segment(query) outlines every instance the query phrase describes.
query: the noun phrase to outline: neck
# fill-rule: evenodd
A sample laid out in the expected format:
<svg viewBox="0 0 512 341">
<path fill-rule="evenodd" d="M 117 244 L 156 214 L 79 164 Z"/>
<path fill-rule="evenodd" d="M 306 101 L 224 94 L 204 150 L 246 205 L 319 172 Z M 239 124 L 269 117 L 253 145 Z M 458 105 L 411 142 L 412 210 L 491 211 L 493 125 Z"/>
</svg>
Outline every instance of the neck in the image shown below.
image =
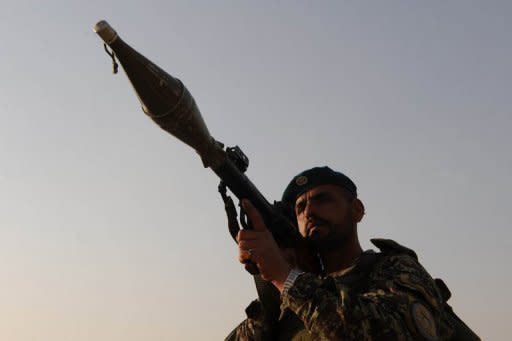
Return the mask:
<svg viewBox="0 0 512 341">
<path fill-rule="evenodd" d="M 323 263 L 324 267 L 326 273 L 331 273 L 343 270 L 353 265 L 362 252 L 362 249 L 358 240 L 356 236 L 355 240 L 351 240 L 341 247 L 336 248 L 329 250 L 324 250 L 319 253 Z"/>
</svg>

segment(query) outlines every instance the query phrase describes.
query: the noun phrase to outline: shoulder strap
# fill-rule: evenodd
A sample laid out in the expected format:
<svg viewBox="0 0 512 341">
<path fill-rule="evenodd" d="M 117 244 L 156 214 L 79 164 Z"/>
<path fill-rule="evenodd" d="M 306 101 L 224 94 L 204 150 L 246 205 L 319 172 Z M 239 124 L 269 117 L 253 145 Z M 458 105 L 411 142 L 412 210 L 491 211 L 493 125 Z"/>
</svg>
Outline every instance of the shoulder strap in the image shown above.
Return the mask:
<svg viewBox="0 0 512 341">
<path fill-rule="evenodd" d="M 385 254 L 407 254 L 417 260 L 418 258 L 416 254 L 413 250 L 401 245 L 398 243 L 390 239 L 375 238 L 370 241 L 377 247 L 378 247 L 381 252 Z"/>
</svg>

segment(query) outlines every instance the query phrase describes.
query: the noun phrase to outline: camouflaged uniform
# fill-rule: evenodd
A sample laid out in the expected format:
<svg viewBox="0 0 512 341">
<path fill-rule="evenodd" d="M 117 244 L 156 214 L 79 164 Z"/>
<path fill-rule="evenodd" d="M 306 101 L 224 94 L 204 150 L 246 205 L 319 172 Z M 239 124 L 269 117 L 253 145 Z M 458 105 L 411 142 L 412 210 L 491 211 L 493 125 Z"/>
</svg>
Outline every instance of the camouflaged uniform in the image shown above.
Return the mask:
<svg viewBox="0 0 512 341">
<path fill-rule="evenodd" d="M 273 325 L 264 321 L 263 315 L 252 305 L 254 309 L 247 309 L 248 317 L 225 340 L 444 340 L 451 339 L 454 334 L 454 319 L 444 310 L 444 302 L 434 280 L 418 262 L 415 252 L 389 240 L 373 239 L 372 242 L 381 249 L 382 253 L 365 252 L 352 267 L 325 277 L 307 273 L 300 275 L 293 285 L 281 299 L 281 316 L 279 321 Z"/>
</svg>

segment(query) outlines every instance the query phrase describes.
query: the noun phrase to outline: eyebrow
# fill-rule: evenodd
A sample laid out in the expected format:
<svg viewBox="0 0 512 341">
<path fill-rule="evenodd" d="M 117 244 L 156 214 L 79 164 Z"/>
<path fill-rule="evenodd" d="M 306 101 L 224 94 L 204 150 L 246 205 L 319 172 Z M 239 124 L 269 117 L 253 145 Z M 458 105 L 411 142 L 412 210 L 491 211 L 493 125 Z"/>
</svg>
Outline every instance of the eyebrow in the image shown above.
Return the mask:
<svg viewBox="0 0 512 341">
<path fill-rule="evenodd" d="M 296 202 L 295 207 L 296 208 L 300 205 L 304 204 L 307 201 L 305 200 L 314 201 L 320 199 L 321 199 L 332 196 L 332 193 L 331 193 L 327 191 L 323 191 L 316 193 L 308 198 L 310 199 L 304 199 L 306 198 L 300 199 Z"/>
</svg>

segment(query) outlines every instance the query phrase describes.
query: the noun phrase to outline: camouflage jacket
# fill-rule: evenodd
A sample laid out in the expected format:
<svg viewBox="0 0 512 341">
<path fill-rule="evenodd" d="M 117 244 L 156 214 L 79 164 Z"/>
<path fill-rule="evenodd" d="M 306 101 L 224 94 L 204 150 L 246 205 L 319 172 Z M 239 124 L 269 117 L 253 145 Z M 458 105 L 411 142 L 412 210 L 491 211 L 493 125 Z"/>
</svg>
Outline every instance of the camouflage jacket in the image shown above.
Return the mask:
<svg viewBox="0 0 512 341">
<path fill-rule="evenodd" d="M 281 297 L 281 317 L 279 322 L 271 324 L 256 314 L 247 318 L 225 340 L 446 340 L 452 337 L 454 323 L 449 315 L 443 309 L 443 301 L 433 279 L 419 263 L 414 252 L 390 240 L 374 239 L 371 241 L 381 249 L 382 253 L 365 252 L 358 262 L 349 269 L 323 277 L 308 273 L 300 275 L 286 294 Z"/>
</svg>

